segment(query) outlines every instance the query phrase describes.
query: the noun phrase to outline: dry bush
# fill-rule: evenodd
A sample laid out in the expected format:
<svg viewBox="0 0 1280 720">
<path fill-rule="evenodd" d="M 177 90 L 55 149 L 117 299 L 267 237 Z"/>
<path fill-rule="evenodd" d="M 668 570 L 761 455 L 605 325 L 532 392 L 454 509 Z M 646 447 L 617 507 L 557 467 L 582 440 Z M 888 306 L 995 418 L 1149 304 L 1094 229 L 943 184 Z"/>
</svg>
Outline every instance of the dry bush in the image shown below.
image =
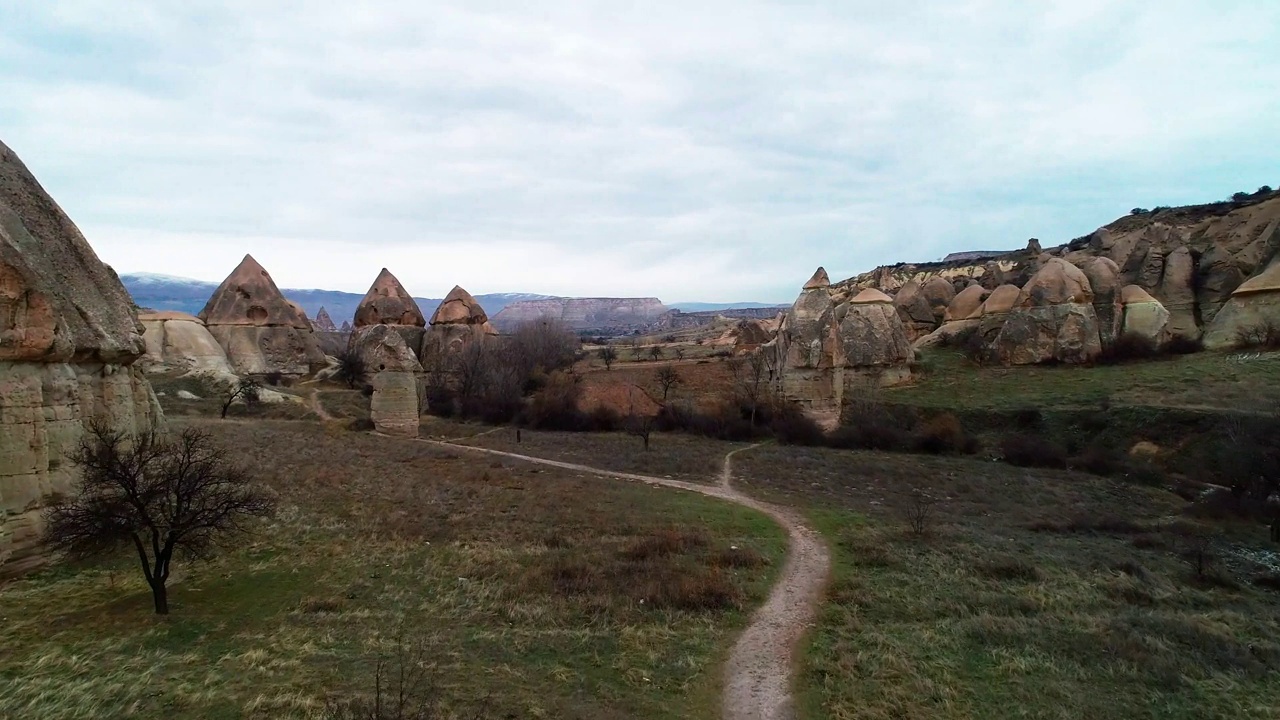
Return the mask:
<svg viewBox="0 0 1280 720">
<path fill-rule="evenodd" d="M 769 564 L 768 559 L 755 549 L 747 547 L 732 546 L 718 550 L 711 555 L 710 561 L 713 566 L 725 568 L 758 568 Z"/>
<path fill-rule="evenodd" d="M 1022 582 L 1034 582 L 1042 579 L 1042 573 L 1035 565 L 1023 559 L 1014 557 L 1001 557 L 978 563 L 975 567 L 975 571 L 980 575 L 1001 581 Z"/>
<path fill-rule="evenodd" d="M 935 499 L 928 495 L 920 492 L 914 492 L 912 496 L 910 502 L 904 505 L 902 510 L 907 521 L 911 534 L 917 537 L 923 537 L 931 533 L 934 516 Z"/>
<path fill-rule="evenodd" d="M 1026 433 L 1009 434 L 1001 440 L 1000 447 L 1004 461 L 1015 466 L 1024 467 L 1064 468 L 1067 464 L 1067 452 L 1061 445 L 1048 438 L 1036 434 Z"/>
<path fill-rule="evenodd" d="M 1094 361 L 1099 364 L 1106 365 L 1122 364 L 1128 362 L 1148 360 L 1153 359 L 1161 355 L 1161 349 L 1153 339 L 1133 333 L 1124 333 L 1115 338 L 1113 342 L 1102 351 Z"/>
<path fill-rule="evenodd" d="M 1082 514 L 1064 522 L 1043 520 L 1034 522 L 1028 525 L 1028 529 L 1034 532 L 1047 532 L 1067 534 L 1093 533 L 1102 534 L 1146 534 L 1151 529 L 1144 524 L 1121 516 L 1109 514 L 1089 515 Z"/>
<path fill-rule="evenodd" d="M 626 559 L 636 561 L 668 557 L 689 552 L 707 547 L 709 541 L 705 531 L 693 528 L 663 528 L 655 531 L 634 541 L 622 550 L 621 555 Z"/>
<path fill-rule="evenodd" d="M 913 439 L 914 450 L 931 454 L 972 454 L 978 450 L 978 440 L 966 433 L 957 416 L 950 413 L 942 413 L 923 422 L 914 430 Z"/>
<path fill-rule="evenodd" d="M 1280 349 L 1280 325 L 1267 321 L 1255 325 L 1242 327 L 1237 330 L 1234 339 L 1236 347 L 1240 349 L 1258 349 L 1269 350 Z"/>
</svg>

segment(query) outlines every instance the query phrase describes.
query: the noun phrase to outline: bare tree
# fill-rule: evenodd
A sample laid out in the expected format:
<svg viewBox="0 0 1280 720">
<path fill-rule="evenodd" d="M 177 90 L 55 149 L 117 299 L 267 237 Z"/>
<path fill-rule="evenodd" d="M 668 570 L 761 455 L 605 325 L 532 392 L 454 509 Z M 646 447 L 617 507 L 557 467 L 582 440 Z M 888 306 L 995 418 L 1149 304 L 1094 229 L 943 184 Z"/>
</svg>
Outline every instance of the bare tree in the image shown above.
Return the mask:
<svg viewBox="0 0 1280 720">
<path fill-rule="evenodd" d="M 649 353 L 652 360 L 656 361 L 662 358 L 664 354 L 662 349 L 659 345 L 655 345 L 650 348 Z"/>
<path fill-rule="evenodd" d="M 247 406 L 252 406 L 260 400 L 261 385 L 253 378 L 244 378 L 232 387 L 224 397 L 221 409 L 221 418 L 225 419 L 230 408 L 237 400 L 241 400 Z"/>
<path fill-rule="evenodd" d="M 626 433 L 641 438 L 645 452 L 649 451 L 651 434 L 654 428 L 655 422 L 654 417 L 636 411 L 633 393 L 629 393 L 629 411 L 625 423 Z"/>
<path fill-rule="evenodd" d="M 745 357 L 736 357 L 728 362 L 732 379 L 734 395 L 749 408 L 750 422 L 754 426 L 760 405 L 766 397 L 769 377 L 769 369 L 767 360 L 763 353 L 756 351 Z"/>
<path fill-rule="evenodd" d="M 683 383 L 683 379 L 675 368 L 671 366 L 666 366 L 657 371 L 655 378 L 662 391 L 662 402 L 666 403 L 669 395 L 672 390 Z"/>
<path fill-rule="evenodd" d="M 604 364 L 607 371 L 611 369 L 613 364 L 618 358 L 617 350 L 611 346 L 605 346 L 599 350 L 599 357 Z"/>
<path fill-rule="evenodd" d="M 683 360 L 685 355 L 685 349 L 682 347 L 676 347 L 672 350 L 676 356 L 678 360 Z"/>
<path fill-rule="evenodd" d="M 910 503 L 905 507 L 904 511 L 911 533 L 917 537 L 922 537 L 928 534 L 930 530 L 933 508 L 936 502 L 931 496 L 917 491 L 913 493 Z"/>
<path fill-rule="evenodd" d="M 246 471 L 228 462 L 226 451 L 214 444 L 206 433 L 189 428 L 172 440 L 152 430 L 132 437 L 98 423 L 93 424 L 70 459 L 83 474 L 76 495 L 57 499 L 45 511 L 47 541 L 55 548 L 77 557 L 100 555 L 132 545 L 153 595 L 156 614 L 169 613 L 166 584 L 175 555 L 198 558 L 210 557 L 221 537 L 244 530 L 249 518 L 268 516 L 274 508 L 271 499 L 254 487 Z"/>
</svg>

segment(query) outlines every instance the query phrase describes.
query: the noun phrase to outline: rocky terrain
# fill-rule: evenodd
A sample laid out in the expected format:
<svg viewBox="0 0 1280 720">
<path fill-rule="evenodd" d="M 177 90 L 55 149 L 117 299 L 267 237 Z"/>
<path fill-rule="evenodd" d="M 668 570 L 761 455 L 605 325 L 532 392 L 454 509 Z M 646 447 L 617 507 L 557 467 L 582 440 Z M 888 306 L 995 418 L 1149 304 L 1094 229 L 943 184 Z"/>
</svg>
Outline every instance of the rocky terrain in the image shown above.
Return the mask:
<svg viewBox="0 0 1280 720">
<path fill-rule="evenodd" d="M 1203 340 L 1212 348 L 1227 344 L 1243 322 L 1260 322 L 1253 308 L 1270 303 L 1269 294 L 1277 290 L 1264 271 L 1280 246 L 1280 192 L 1262 192 L 1227 202 L 1136 212 L 1071 241 L 1044 251 L 1034 238 L 1026 249 L 1004 253 L 955 253 L 944 262 L 883 266 L 836 284 L 836 289 L 873 287 L 895 295 L 913 281 L 922 288 L 936 277 L 951 283 L 956 293 L 975 283 L 990 291 L 1008 283 L 1022 288 L 1049 257 L 1060 258 L 1081 267 L 1101 257 L 1115 264 L 1117 287 L 1136 286 L 1162 304 L 1170 314 L 1170 332 L 1176 336 Z M 918 330 L 927 330 L 930 323 L 916 313 L 907 311 Z M 1229 303 L 1233 309 L 1214 327 L 1219 313 Z M 1260 278 L 1246 286 L 1245 281 L 1256 276 Z"/>
<path fill-rule="evenodd" d="M 90 422 L 102 422 L 126 432 L 141 432 L 164 421 L 149 383 L 135 363 L 146 353 L 143 329 L 116 274 L 102 263 L 79 231 L 9 148 L 0 142 L 0 576 L 20 573 L 44 561 L 39 542 L 42 498 L 53 492 L 71 491 L 75 469 L 65 458 L 76 446 Z"/>
<path fill-rule="evenodd" d="M 493 317 L 493 324 L 501 331 L 506 331 L 522 323 L 548 317 L 559 319 L 570 329 L 576 331 L 594 331 L 603 333 L 635 330 L 649 325 L 659 319 L 668 309 L 658 298 L 550 298 L 517 302 L 505 307 Z"/>
</svg>

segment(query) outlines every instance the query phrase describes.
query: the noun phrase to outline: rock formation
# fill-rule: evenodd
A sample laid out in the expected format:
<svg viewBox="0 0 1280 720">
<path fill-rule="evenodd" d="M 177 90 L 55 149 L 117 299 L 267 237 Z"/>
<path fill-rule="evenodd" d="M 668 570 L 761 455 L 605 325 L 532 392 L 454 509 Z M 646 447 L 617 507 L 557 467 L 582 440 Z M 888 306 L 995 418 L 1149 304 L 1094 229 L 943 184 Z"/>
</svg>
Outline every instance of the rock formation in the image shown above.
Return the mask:
<svg viewBox="0 0 1280 720">
<path fill-rule="evenodd" d="M 1259 332 L 1265 332 L 1267 328 L 1280 328 L 1280 257 L 1276 258 L 1264 271 L 1239 285 L 1231 295 L 1229 301 L 1218 311 L 1203 338 L 1205 347 L 1211 349 L 1229 348 L 1242 343 L 1243 336 Z"/>
<path fill-rule="evenodd" d="M 1130 335 L 1148 339 L 1158 347 L 1169 340 L 1169 326 L 1170 314 L 1161 303 L 1140 287 L 1133 285 L 1127 285 L 1120 292 L 1120 300 L 1122 307 L 1122 318 L 1118 335 Z"/>
<path fill-rule="evenodd" d="M 769 361 L 778 390 L 782 397 L 798 404 L 809 416 L 823 426 L 832 427 L 838 423 L 842 407 L 845 359 L 826 271 L 819 268 L 784 317 L 775 338 L 762 349 Z"/>
<path fill-rule="evenodd" d="M 428 371 L 439 369 L 449 358 L 473 342 L 483 342 L 499 334 L 488 321 L 487 315 L 476 299 L 460 286 L 455 286 L 436 310 L 424 338 L 420 355 Z"/>
<path fill-rule="evenodd" d="M 1096 313 L 1093 306 L 1093 294 L 1086 276 L 1079 268 L 1060 258 L 1047 258 L 1042 267 L 1022 289 L 1017 301 L 1009 311 L 991 347 L 991 356 L 1002 364 L 1015 365 L 1035 364 L 1051 361 L 1070 363 L 1088 362 L 1098 355 L 1102 349 Z"/>
<path fill-rule="evenodd" d="M 909 364 L 914 358 L 914 352 L 902 322 L 890 298 L 880 291 L 868 288 L 837 309 L 835 315 L 839 323 L 839 336 L 843 352 L 845 367 L 843 378 L 846 389 L 854 385 L 866 385 L 869 381 L 880 386 L 898 384 L 910 378 Z"/>
<path fill-rule="evenodd" d="M 345 320 L 339 328 L 339 332 L 346 333 L 352 332 L 353 328 L 350 321 Z"/>
<path fill-rule="evenodd" d="M 383 268 L 362 300 L 355 314 L 354 326 L 358 328 L 381 324 L 387 325 L 425 327 L 426 321 L 416 302 L 397 279 L 387 268 Z"/>
<path fill-rule="evenodd" d="M 143 326 L 146 352 L 139 364 L 149 372 L 195 372 L 225 377 L 233 374 L 225 352 L 198 317 L 175 311 L 163 311 L 152 313 L 140 313 L 139 319 Z"/>
<path fill-rule="evenodd" d="M 745 355 L 755 352 L 771 340 L 776 330 L 770 330 L 770 321 L 756 320 L 740 320 L 730 332 L 733 344 L 733 351 L 735 355 Z"/>
<path fill-rule="evenodd" d="M 312 324 L 315 331 L 326 332 L 337 332 L 338 330 L 324 307 L 320 307 Z"/>
<path fill-rule="evenodd" d="M 225 350 L 232 369 L 239 375 L 259 375 L 277 372 L 287 375 L 301 376 L 325 366 L 325 359 L 316 342 L 310 323 L 298 307 L 285 299 L 268 273 L 250 255 L 246 255 L 237 267 L 216 290 L 199 316 L 211 334 Z"/>
<path fill-rule="evenodd" d="M 377 430 L 388 434 L 414 436 L 418 434 L 421 404 L 423 368 L 416 353 L 423 340 L 425 320 L 415 301 L 391 273 L 384 267 L 366 294 L 355 314 L 355 328 L 349 339 L 349 349 L 360 355 L 372 377 L 371 418 Z"/>
<path fill-rule="evenodd" d="M 658 321 L 668 310 L 657 298 L 552 298 L 548 299 L 519 301 L 506 306 L 493 319 L 494 326 L 507 333 L 522 323 L 547 318 L 560 319 L 570 331 L 580 331 L 621 332 L 644 328 Z"/>
<path fill-rule="evenodd" d="M 1137 285 L 1161 303 L 1171 315 L 1170 327 L 1173 334 L 1194 339 L 1207 330 L 1220 310 L 1245 279 L 1259 273 L 1280 248 L 1280 192 L 1259 193 L 1243 200 L 1173 208 L 1128 215 L 1092 232 L 1040 254 L 1035 244 L 992 257 L 988 253 L 951 255 L 949 261 L 879 267 L 837 284 L 835 289 L 874 287 L 890 293 L 913 279 L 922 284 L 935 275 L 950 280 L 973 279 L 991 291 L 1003 284 L 1025 285 L 1050 257 L 1060 257 L 1083 267 L 1092 258 L 1107 258 L 1118 267 L 1116 286 Z M 1104 342 L 1112 323 L 1102 310 L 1104 289 L 1095 287 L 1095 308 Z M 1280 324 L 1280 318 L 1267 310 L 1267 318 Z"/>
<path fill-rule="evenodd" d="M 92 421 L 102 422 L 124 432 L 135 433 L 164 422 L 150 386 L 134 362 L 146 352 L 141 328 L 128 296 L 115 273 L 101 262 L 79 231 L 9 148 L 0 142 L 0 575 L 18 575 L 44 562 L 40 544 L 40 511 L 42 498 L 52 492 L 68 492 L 74 487 L 75 469 L 66 459 Z"/>
<path fill-rule="evenodd" d="M 1100 257 L 1091 257 L 1079 261 L 1077 265 L 1086 276 L 1093 294 L 1093 304 L 1098 321 L 1100 340 L 1104 347 L 1109 346 L 1120 333 L 1121 315 L 1121 288 L 1119 280 L 1119 268 L 1110 258 Z"/>
</svg>

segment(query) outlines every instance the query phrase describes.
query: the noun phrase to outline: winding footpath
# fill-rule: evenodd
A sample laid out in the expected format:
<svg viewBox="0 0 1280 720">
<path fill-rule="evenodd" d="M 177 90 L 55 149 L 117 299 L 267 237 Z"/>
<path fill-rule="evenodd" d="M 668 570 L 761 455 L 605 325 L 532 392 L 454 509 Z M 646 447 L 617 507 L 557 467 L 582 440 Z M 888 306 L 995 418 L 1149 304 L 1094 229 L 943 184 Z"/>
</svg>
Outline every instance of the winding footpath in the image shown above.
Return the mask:
<svg viewBox="0 0 1280 720">
<path fill-rule="evenodd" d="M 763 606 L 758 609 L 734 646 L 727 661 L 722 716 L 723 720 L 793 720 L 795 713 L 791 691 L 800 643 L 806 628 L 812 624 L 830 569 L 829 551 L 817 532 L 804 523 L 799 513 L 793 509 L 756 500 L 735 489 L 732 484 L 732 458 L 759 445 L 738 449 L 726 454 L 719 483 L 710 485 L 615 471 L 446 441 L 419 439 L 423 443 L 454 449 L 460 449 L 574 471 L 680 489 L 728 501 L 764 513 L 788 531 L 790 542 L 788 556 L 778 579 Z"/>
</svg>

